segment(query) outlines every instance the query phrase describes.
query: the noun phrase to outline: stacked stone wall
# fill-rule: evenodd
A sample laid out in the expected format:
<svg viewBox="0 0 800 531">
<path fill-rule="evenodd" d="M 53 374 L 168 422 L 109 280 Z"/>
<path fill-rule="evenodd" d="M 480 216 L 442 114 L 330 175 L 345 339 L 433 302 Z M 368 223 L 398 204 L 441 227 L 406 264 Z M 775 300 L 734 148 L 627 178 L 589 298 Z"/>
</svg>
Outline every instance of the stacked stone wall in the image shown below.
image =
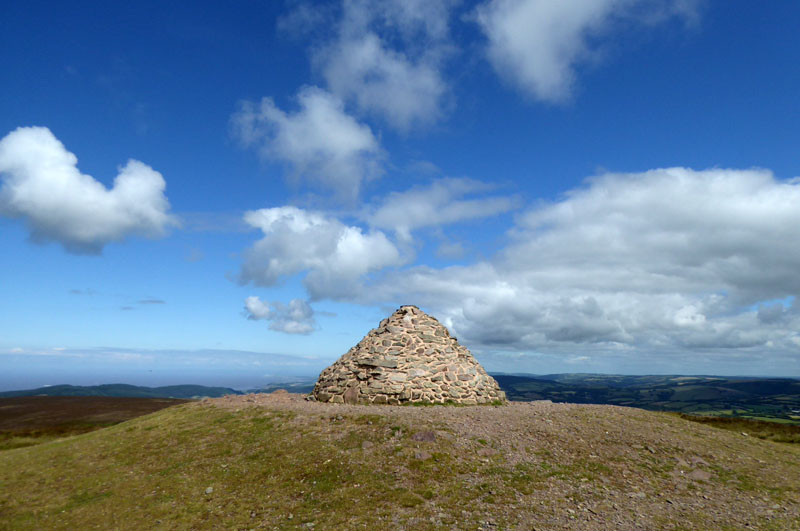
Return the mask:
<svg viewBox="0 0 800 531">
<path fill-rule="evenodd" d="M 488 375 L 467 349 L 459 344 L 437 320 L 413 306 L 403 306 L 373 330 L 336 362 L 322 372 L 311 396 L 320 402 L 350 403 L 397 404 L 409 402 L 443 403 L 450 402 L 471 405 L 505 401 L 505 395 L 493 378 Z"/>
</svg>

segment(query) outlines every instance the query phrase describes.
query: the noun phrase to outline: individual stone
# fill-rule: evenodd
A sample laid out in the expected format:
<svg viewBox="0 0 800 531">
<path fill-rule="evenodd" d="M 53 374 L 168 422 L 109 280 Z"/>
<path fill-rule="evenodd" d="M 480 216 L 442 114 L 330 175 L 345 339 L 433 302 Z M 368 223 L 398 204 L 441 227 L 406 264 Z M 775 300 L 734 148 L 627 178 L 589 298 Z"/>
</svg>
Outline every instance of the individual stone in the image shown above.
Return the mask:
<svg viewBox="0 0 800 531">
<path fill-rule="evenodd" d="M 358 387 L 350 387 L 344 392 L 343 397 L 345 403 L 350 404 L 356 404 L 358 401 L 359 392 Z"/>
<path fill-rule="evenodd" d="M 427 430 L 428 431 L 423 431 L 415 433 L 411 436 L 412 440 L 420 442 L 432 442 L 436 440 L 436 436 L 434 432 Z"/>
<path fill-rule="evenodd" d="M 691 479 L 701 481 L 707 481 L 711 479 L 711 474 L 705 470 L 696 469 L 686 475 Z"/>
<path fill-rule="evenodd" d="M 360 365 L 370 366 L 374 367 L 397 368 L 398 364 L 396 359 L 386 358 L 369 358 L 359 362 Z"/>
</svg>

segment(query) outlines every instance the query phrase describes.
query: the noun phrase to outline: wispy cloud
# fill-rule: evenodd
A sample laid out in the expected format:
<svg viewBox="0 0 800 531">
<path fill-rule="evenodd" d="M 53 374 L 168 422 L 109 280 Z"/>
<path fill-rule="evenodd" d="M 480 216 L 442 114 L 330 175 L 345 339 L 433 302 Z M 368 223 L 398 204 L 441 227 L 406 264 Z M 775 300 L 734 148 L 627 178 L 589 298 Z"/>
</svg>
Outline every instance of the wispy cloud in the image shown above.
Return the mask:
<svg viewBox="0 0 800 531">
<path fill-rule="evenodd" d="M 659 24 L 676 17 L 691 22 L 697 19 L 697 1 L 691 0 L 676 2 L 665 0 L 596 0 L 561 2 L 546 0 L 490 0 L 477 7 L 476 19 L 488 39 L 487 56 L 499 75 L 537 99 L 552 102 L 562 102 L 570 97 L 578 66 L 596 60 L 600 48 L 613 29 L 628 26 Z"/>
<path fill-rule="evenodd" d="M 345 112 L 342 102 L 335 95 L 316 87 L 304 87 L 297 96 L 299 110 L 290 114 L 278 108 L 271 98 L 263 98 L 259 104 L 248 102 L 241 103 L 239 111 L 231 118 L 234 133 L 244 145 L 256 147 L 263 157 L 288 164 L 292 178 L 299 182 L 307 181 L 334 192 L 340 199 L 352 203 L 358 197 L 363 183 L 382 174 L 383 151 L 368 125 L 358 122 Z"/>
<path fill-rule="evenodd" d="M 447 85 L 442 75 L 441 66 L 451 49 L 448 33 L 448 21 L 451 8 L 456 2 L 446 1 L 434 2 L 407 0 L 382 2 L 351 1 L 344 2 L 336 38 L 316 50 L 312 61 L 322 73 L 331 91 L 346 100 L 354 102 L 361 112 L 381 118 L 392 127 L 405 131 L 413 127 L 432 123 L 442 115 Z"/>
<path fill-rule="evenodd" d="M 137 301 L 137 304 L 144 305 L 161 305 L 166 304 L 166 301 L 156 298 L 147 298 Z"/>
<path fill-rule="evenodd" d="M 519 199 L 511 196 L 485 196 L 491 187 L 478 181 L 460 178 L 445 178 L 432 181 L 428 186 L 418 186 L 402 192 L 392 192 L 376 206 L 368 207 L 365 217 L 372 227 L 395 230 L 402 239 L 409 240 L 413 230 L 426 227 L 439 227 L 468 220 L 495 216 L 509 211 L 519 206 Z"/>
<path fill-rule="evenodd" d="M 263 320 L 269 322 L 269 329 L 289 334 L 308 335 L 316 329 L 316 322 L 313 308 L 305 301 L 301 299 L 293 299 L 287 305 L 280 302 L 264 303 L 259 297 L 251 296 L 245 300 L 245 311 L 249 320 Z"/>
<path fill-rule="evenodd" d="M 185 261 L 194 263 L 202 261 L 205 257 L 205 253 L 201 249 L 197 248 L 191 248 L 185 256 Z"/>
<path fill-rule="evenodd" d="M 457 1 L 391 0 L 379 2 L 347 0 L 336 6 L 320 7 L 318 3 L 303 2 L 297 3 L 289 14 L 280 19 L 278 26 L 286 35 L 315 37 L 311 53 L 313 66 L 323 77 L 329 90 L 349 104 L 353 104 L 360 114 L 378 118 L 393 128 L 403 131 L 435 122 L 445 112 L 448 87 L 443 75 L 443 64 L 456 48 L 449 37 L 449 18 Z"/>
<path fill-rule="evenodd" d="M 70 295 L 87 296 L 93 296 L 97 294 L 98 292 L 90 288 L 85 288 L 87 289 L 70 289 L 69 292 Z"/>
</svg>

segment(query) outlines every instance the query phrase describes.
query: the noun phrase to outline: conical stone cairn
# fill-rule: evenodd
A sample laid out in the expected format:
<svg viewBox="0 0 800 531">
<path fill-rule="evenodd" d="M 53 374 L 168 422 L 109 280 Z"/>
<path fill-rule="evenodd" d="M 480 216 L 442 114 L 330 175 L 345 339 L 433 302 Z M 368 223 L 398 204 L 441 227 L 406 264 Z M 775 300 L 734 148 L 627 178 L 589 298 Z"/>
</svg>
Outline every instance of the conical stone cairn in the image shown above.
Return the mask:
<svg viewBox="0 0 800 531">
<path fill-rule="evenodd" d="M 505 402 L 505 394 L 466 348 L 460 345 L 442 324 L 416 307 L 411 305 L 401 307 L 333 364 L 322 372 L 309 398 L 320 402 L 377 404 L 426 403 L 454 403 L 470 405 Z"/>
</svg>

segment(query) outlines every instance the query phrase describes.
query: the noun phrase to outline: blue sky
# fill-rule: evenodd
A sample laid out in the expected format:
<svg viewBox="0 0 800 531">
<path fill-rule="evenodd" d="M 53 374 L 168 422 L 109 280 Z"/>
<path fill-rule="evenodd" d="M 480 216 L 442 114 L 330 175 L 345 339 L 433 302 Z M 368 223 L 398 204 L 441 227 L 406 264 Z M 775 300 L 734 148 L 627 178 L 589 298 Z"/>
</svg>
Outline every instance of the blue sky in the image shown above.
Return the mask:
<svg viewBox="0 0 800 531">
<path fill-rule="evenodd" d="M 250 388 L 279 377 L 315 376 L 401 304 L 416 304 L 445 323 L 490 371 L 800 375 L 800 252 L 796 243 L 800 216 L 800 102 L 800 6 L 795 2 L 616 0 L 552 2 L 542 0 L 269 2 L 244 0 L 234 3 L 25 2 L 6 6 L 0 24 L 0 367 L 0 389 L 63 383 L 87 384 L 117 381 L 144 384 L 200 383 Z"/>
</svg>

